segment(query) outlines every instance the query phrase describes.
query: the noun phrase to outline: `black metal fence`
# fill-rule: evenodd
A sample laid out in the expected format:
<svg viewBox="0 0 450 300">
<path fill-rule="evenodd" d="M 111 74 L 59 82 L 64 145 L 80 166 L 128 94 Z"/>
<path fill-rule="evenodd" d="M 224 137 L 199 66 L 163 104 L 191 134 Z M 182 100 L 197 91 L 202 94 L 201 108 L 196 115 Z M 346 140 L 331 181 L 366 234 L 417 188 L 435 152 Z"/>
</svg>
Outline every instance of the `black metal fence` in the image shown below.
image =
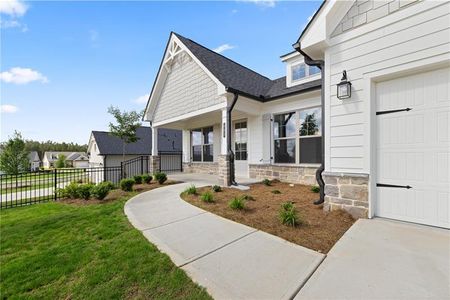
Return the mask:
<svg viewBox="0 0 450 300">
<path fill-rule="evenodd" d="M 159 169 L 163 172 L 169 173 L 172 172 L 180 172 L 183 170 L 182 159 L 182 152 L 162 152 L 160 150 L 158 154 L 160 158 L 159 163 L 160 161 Z"/>
<path fill-rule="evenodd" d="M 5 174 L 0 175 L 0 207 L 1 209 L 38 203 L 57 200 L 61 197 L 57 190 L 65 187 L 72 182 L 84 183 L 88 182 L 96 184 L 105 181 L 111 181 L 116 184 L 123 178 L 130 178 L 136 175 L 140 175 L 150 173 L 149 158 L 144 156 L 133 159 L 122 163 L 121 166 L 111 167 L 76 168 L 64 169 L 56 169 L 33 172 L 26 172 L 15 175 Z"/>
</svg>

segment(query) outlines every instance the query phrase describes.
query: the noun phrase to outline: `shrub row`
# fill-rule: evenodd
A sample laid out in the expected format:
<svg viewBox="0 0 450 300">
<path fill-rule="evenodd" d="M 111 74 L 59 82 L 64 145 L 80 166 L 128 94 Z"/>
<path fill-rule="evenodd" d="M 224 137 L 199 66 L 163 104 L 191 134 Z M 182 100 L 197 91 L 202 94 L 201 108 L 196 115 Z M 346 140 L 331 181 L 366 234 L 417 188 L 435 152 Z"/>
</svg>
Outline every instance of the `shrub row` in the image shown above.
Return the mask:
<svg viewBox="0 0 450 300">
<path fill-rule="evenodd" d="M 111 190 L 115 188 L 114 184 L 110 181 L 106 181 L 100 183 L 96 185 L 91 183 L 82 183 L 72 182 L 65 187 L 59 190 L 60 196 L 73 199 L 79 198 L 87 200 L 91 197 L 101 200 L 105 198 L 109 192 Z"/>
<path fill-rule="evenodd" d="M 125 191 L 132 191 L 133 189 L 133 185 L 135 184 L 139 184 L 144 183 L 149 184 L 154 179 L 160 184 L 164 184 L 167 180 L 167 176 L 165 173 L 159 172 L 153 175 L 153 176 L 149 174 L 132 176 L 134 177 L 130 178 L 122 179 L 119 184 L 121 189 Z"/>
</svg>

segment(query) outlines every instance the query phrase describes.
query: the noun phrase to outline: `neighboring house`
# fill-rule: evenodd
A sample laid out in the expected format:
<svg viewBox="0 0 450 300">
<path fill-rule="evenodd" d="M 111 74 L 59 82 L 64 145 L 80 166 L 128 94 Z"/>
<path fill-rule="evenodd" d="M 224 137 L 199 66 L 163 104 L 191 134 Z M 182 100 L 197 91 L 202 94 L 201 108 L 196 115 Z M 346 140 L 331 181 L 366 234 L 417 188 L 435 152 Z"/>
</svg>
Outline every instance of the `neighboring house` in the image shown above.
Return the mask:
<svg viewBox="0 0 450 300">
<path fill-rule="evenodd" d="M 121 139 L 110 134 L 110 132 L 102 131 L 92 131 L 88 144 L 89 162 L 91 167 L 98 167 L 102 166 L 109 167 L 119 166 L 123 160 L 123 143 Z M 139 139 L 136 143 L 125 144 L 125 160 L 129 160 L 138 157 L 151 155 L 152 140 L 151 129 L 152 128 L 143 126 L 137 129 L 137 135 Z M 158 137 L 159 151 L 168 152 L 181 152 L 181 132 L 176 130 L 166 129 L 160 131 Z"/>
<path fill-rule="evenodd" d="M 364 216 L 377 216 L 449 228 L 450 222 L 450 2 L 446 1 L 325 1 L 299 38 L 296 47 L 314 60 L 324 60 L 325 154 L 325 207 L 329 209 L 342 208 Z M 345 99 L 346 87 L 345 80 L 341 86 L 340 99 L 336 93 L 344 70 L 347 75 L 347 79 L 351 84 L 351 95 Z"/>
<path fill-rule="evenodd" d="M 52 168 L 56 167 L 56 163 L 60 155 L 65 155 L 65 166 L 68 167 L 81 168 L 85 168 L 89 166 L 89 159 L 87 154 L 83 152 L 64 152 L 48 151 L 44 153 L 42 162 L 44 168 Z"/>
<path fill-rule="evenodd" d="M 30 165 L 30 171 L 34 172 L 35 171 L 39 170 L 41 164 L 41 160 L 40 159 L 37 151 L 30 151 L 29 156 L 28 154 Z"/>
<path fill-rule="evenodd" d="M 450 30 L 450 1 L 335 1 L 324 1 L 294 46 L 297 51 L 281 56 L 286 65 L 286 77 L 271 80 L 196 43 L 175 33 L 171 33 L 145 112 L 145 119 L 153 124 L 153 136 L 163 127 L 183 130 L 183 158 L 186 171 L 215 174 L 223 185 L 233 184 L 233 167 L 237 176 L 277 178 L 286 181 L 313 184 L 315 171 L 322 162 L 325 172 L 318 171 L 319 184 L 324 185 L 320 200 L 325 201 L 324 210 L 345 209 L 357 217 L 378 216 L 450 228 Z M 324 89 L 320 91 L 322 76 L 316 66 L 322 66 Z M 337 85 L 341 82 L 339 94 L 337 98 Z M 324 152 L 320 145 L 324 135 Z M 235 153 L 235 163 L 232 160 L 231 150 Z M 344 70 L 351 85 L 345 81 Z"/>
</svg>

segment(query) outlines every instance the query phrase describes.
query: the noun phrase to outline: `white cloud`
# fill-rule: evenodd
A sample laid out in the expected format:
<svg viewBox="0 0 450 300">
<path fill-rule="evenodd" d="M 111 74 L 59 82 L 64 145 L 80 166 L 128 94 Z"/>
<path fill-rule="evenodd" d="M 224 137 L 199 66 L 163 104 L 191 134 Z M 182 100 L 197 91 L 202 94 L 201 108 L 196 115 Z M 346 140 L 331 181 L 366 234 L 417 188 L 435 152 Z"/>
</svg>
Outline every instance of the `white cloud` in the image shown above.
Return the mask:
<svg viewBox="0 0 450 300">
<path fill-rule="evenodd" d="M 5 104 L 4 105 L 0 105 L 0 112 L 3 113 L 16 113 L 18 111 L 18 107 L 13 105 Z"/>
<path fill-rule="evenodd" d="M 21 30 L 23 32 L 27 32 L 28 30 L 28 26 L 14 19 L 10 20 L 0 20 L 0 28 L 6 29 L 9 28 L 17 28 Z"/>
<path fill-rule="evenodd" d="M 143 95 L 131 101 L 138 104 L 146 104 L 149 98 L 149 94 L 144 94 L 146 95 Z"/>
<path fill-rule="evenodd" d="M 230 50 L 235 48 L 236 47 L 228 44 L 224 44 L 222 45 L 221 45 L 214 49 L 212 50 L 218 53 L 221 53 L 225 51 Z"/>
<path fill-rule="evenodd" d="M 34 81 L 38 81 L 42 83 L 47 83 L 48 79 L 43 75 L 39 72 L 28 68 L 15 67 L 8 70 L 0 73 L 0 80 L 8 83 L 21 84 L 26 84 Z"/>
<path fill-rule="evenodd" d="M 271 7 L 269 8 L 275 7 L 276 3 L 277 0 L 237 0 L 239 1 L 253 3 L 259 6 L 264 7 Z"/>
<path fill-rule="evenodd" d="M 23 3 L 25 2 L 18 0 L 1 0 L 0 3 L 0 13 L 2 14 L 6 14 L 12 16 L 23 16 L 26 12 L 28 8 L 29 7 Z"/>
</svg>

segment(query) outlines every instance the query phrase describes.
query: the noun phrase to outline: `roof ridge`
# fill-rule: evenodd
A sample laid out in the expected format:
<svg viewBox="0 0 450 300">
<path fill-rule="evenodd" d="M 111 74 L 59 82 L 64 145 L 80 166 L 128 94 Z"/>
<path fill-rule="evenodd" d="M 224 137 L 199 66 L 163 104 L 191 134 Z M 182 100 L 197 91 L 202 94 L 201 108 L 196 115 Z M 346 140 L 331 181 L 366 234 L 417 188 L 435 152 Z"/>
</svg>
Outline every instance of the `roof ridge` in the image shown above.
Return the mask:
<svg viewBox="0 0 450 300">
<path fill-rule="evenodd" d="M 188 40 L 197 45 L 205 49 L 214 54 L 222 57 L 233 63 L 238 65 L 254 73 L 255 74 L 260 76 L 270 81 L 274 81 L 273 80 L 253 70 L 248 67 L 241 64 L 221 54 L 206 47 L 207 46 L 202 45 L 195 41 L 182 35 L 175 32 L 171 32 L 174 34 L 178 37 L 181 37 Z"/>
</svg>

